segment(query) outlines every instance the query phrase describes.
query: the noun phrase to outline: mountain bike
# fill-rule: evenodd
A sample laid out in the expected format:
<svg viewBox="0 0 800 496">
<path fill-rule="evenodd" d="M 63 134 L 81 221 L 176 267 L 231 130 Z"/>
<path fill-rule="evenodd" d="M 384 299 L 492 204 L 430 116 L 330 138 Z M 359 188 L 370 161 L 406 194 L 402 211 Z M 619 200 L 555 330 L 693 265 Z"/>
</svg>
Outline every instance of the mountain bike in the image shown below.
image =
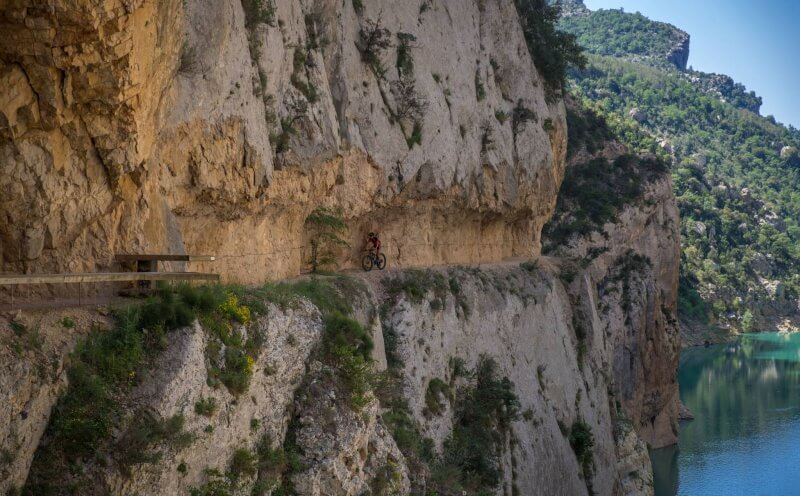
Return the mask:
<svg viewBox="0 0 800 496">
<path fill-rule="evenodd" d="M 375 267 L 380 270 L 383 270 L 386 266 L 387 260 L 385 254 L 381 253 L 377 255 L 374 250 L 370 250 L 369 252 L 365 254 L 362 260 L 362 267 L 364 271 L 370 271 Z"/>
</svg>

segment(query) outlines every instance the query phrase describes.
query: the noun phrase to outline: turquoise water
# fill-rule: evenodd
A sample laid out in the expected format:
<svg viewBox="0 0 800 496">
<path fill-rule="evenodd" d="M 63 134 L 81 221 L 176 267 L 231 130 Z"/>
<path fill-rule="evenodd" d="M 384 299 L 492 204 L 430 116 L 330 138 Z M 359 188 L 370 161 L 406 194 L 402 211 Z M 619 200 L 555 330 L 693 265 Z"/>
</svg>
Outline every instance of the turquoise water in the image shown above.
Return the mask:
<svg viewBox="0 0 800 496">
<path fill-rule="evenodd" d="M 657 496 L 761 496 L 800 495 L 800 334 L 763 333 L 742 336 L 737 343 L 683 350 L 679 370 L 680 395 L 684 403 L 695 415 L 695 420 L 681 424 L 679 446 L 652 451 Z"/>
</svg>

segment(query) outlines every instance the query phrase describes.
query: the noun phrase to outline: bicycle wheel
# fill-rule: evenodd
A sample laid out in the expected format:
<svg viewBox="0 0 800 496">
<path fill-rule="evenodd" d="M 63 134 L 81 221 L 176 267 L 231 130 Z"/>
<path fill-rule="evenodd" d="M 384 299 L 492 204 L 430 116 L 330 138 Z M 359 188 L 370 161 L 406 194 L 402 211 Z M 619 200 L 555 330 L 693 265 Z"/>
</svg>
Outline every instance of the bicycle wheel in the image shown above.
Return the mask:
<svg viewBox="0 0 800 496">
<path fill-rule="evenodd" d="M 364 271 L 368 271 L 372 270 L 373 266 L 373 256 L 370 254 L 366 254 L 362 259 L 362 268 Z"/>
<path fill-rule="evenodd" d="M 379 270 L 383 270 L 386 266 L 387 260 L 385 254 L 381 253 L 376 259 L 375 264 Z"/>
</svg>

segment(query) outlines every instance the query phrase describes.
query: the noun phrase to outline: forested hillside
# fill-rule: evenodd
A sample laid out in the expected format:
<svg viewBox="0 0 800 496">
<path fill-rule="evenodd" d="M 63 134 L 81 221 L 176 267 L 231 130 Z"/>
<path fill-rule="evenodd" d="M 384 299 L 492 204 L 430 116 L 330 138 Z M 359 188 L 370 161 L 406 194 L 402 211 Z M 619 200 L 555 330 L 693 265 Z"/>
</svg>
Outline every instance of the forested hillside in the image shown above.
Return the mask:
<svg viewBox="0 0 800 496">
<path fill-rule="evenodd" d="M 800 267 L 800 181 L 798 152 L 800 131 L 777 123 L 774 118 L 757 115 L 762 100 L 726 76 L 683 69 L 670 58 L 680 31 L 666 24 L 651 22 L 642 15 L 613 10 L 575 14 L 562 17 L 561 28 L 575 34 L 590 54 L 586 69 L 574 69 L 570 75 L 571 90 L 579 100 L 605 118 L 617 134 L 634 150 L 656 153 L 673 161 L 673 178 L 682 218 L 681 316 L 685 319 L 747 330 L 768 324 L 773 318 L 794 315 L 800 280 L 797 274 Z"/>
</svg>

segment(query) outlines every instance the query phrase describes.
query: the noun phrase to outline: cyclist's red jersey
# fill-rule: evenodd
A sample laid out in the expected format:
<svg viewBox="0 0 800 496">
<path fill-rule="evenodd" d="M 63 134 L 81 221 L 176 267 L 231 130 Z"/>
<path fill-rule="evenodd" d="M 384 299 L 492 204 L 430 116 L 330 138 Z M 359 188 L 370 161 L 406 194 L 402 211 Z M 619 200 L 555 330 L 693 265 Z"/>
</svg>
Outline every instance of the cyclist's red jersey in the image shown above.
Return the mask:
<svg viewBox="0 0 800 496">
<path fill-rule="evenodd" d="M 368 241 L 372 246 L 375 250 L 378 254 L 381 246 L 381 243 L 377 236 L 372 237 L 368 238 Z"/>
</svg>

